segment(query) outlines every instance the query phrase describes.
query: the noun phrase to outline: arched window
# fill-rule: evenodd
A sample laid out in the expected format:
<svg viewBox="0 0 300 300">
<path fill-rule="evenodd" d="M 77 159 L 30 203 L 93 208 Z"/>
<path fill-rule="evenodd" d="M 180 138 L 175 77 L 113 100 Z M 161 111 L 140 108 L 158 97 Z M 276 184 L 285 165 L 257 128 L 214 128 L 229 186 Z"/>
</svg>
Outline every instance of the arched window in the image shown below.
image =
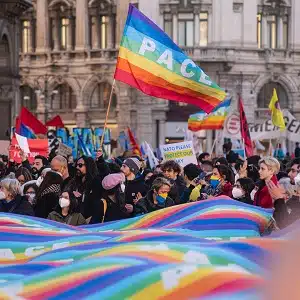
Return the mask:
<svg viewBox="0 0 300 300">
<path fill-rule="evenodd" d="M 280 105 L 281 108 L 288 108 L 288 98 L 287 94 L 285 90 L 279 83 L 273 82 L 269 82 L 263 86 L 258 95 L 257 102 L 257 107 L 260 108 L 268 108 L 271 99 L 273 94 L 273 91 L 274 87 L 276 89 Z"/>
<path fill-rule="evenodd" d="M 71 87 L 67 84 L 65 83 L 57 86 L 53 91 L 51 97 L 51 109 L 56 110 L 68 110 L 75 109 L 76 107 L 76 96 L 73 91 Z"/>
<path fill-rule="evenodd" d="M 93 108 L 107 109 L 111 90 L 111 86 L 110 84 L 106 82 L 101 82 L 103 83 L 98 83 L 95 87 L 92 93 L 90 100 L 90 107 Z M 117 98 L 115 94 L 114 93 L 112 97 L 111 108 L 116 108 L 117 102 Z"/>
<path fill-rule="evenodd" d="M 37 109 L 37 97 L 35 91 L 31 87 L 27 85 L 24 85 L 20 87 L 20 101 L 22 108 L 23 106 L 25 107 L 29 110 L 33 112 Z"/>
</svg>

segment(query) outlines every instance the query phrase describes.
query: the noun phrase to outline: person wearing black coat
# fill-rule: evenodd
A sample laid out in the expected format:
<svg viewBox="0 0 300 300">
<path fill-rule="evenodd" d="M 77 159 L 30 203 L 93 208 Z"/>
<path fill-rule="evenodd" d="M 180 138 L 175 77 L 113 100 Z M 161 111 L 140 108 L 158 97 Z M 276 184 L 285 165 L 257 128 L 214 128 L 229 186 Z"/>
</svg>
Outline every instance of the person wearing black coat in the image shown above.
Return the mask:
<svg viewBox="0 0 300 300">
<path fill-rule="evenodd" d="M 46 174 L 38 190 L 36 197 L 36 203 L 34 208 L 36 216 L 42 218 L 47 218 L 50 213 L 55 209 L 59 202 L 59 197 L 61 193 L 61 185 L 64 179 L 58 173 L 53 171 L 46 172 Z"/>
<path fill-rule="evenodd" d="M 135 215 L 139 215 L 144 214 L 158 210 L 175 205 L 175 203 L 172 198 L 168 197 L 168 193 L 170 192 L 171 188 L 171 184 L 168 179 L 161 177 L 159 177 L 153 181 L 152 189 L 148 192 L 146 196 L 139 199 L 135 200 Z"/>
<path fill-rule="evenodd" d="M 1 181 L 0 186 L 0 212 L 17 214 L 30 216 L 34 216 L 34 211 L 31 205 L 28 201 L 26 196 L 21 196 L 21 190 L 20 183 L 15 179 L 10 179 L 6 178 Z"/>
<path fill-rule="evenodd" d="M 72 190 L 78 202 L 78 208 L 77 212 L 80 212 L 86 219 L 90 218 L 93 214 L 93 210 L 95 203 L 101 199 L 103 192 L 103 188 L 101 184 L 103 175 L 98 173 L 98 169 L 96 163 L 92 157 L 82 156 L 77 160 L 76 165 L 76 176 L 72 181 L 69 189 Z"/>
</svg>

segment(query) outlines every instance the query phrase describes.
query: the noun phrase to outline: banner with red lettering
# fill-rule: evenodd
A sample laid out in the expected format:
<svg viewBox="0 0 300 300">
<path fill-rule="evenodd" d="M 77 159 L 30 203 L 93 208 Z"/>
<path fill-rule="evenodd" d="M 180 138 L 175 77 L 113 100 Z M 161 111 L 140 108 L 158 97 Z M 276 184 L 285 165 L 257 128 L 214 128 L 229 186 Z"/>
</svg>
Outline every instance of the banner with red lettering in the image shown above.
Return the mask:
<svg viewBox="0 0 300 300">
<path fill-rule="evenodd" d="M 40 155 L 47 157 L 48 157 L 48 139 L 28 139 L 28 143 L 30 151 L 28 155 L 28 159 L 30 163 L 33 163 L 34 159 L 35 156 Z M 13 160 L 18 163 L 19 163 L 23 162 L 20 156 L 20 148 L 16 139 L 17 138 L 13 138 L 10 145 L 9 152 L 9 159 Z"/>
</svg>

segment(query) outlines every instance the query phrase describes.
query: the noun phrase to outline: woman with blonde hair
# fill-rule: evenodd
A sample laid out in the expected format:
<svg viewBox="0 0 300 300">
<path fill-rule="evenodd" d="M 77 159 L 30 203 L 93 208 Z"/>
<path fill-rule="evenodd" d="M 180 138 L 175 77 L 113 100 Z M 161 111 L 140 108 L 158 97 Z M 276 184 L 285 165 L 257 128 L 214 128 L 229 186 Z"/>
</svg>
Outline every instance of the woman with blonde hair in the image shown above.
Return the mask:
<svg viewBox="0 0 300 300">
<path fill-rule="evenodd" d="M 16 179 L 4 178 L 0 183 L 0 212 L 11 213 L 25 215 L 34 216 L 34 212 L 32 206 L 28 201 L 26 196 L 21 196 L 21 187 L 19 181 Z"/>
<path fill-rule="evenodd" d="M 262 158 L 259 162 L 259 172 L 260 180 L 257 185 L 258 189 L 254 197 L 254 205 L 259 206 L 265 208 L 273 208 L 273 203 L 272 198 L 269 192 L 268 188 L 266 184 L 267 183 L 271 181 L 277 186 L 278 182 L 276 175 L 279 172 L 280 168 L 280 164 L 278 160 L 276 158 L 272 157 L 264 157 L 266 158 Z"/>
</svg>

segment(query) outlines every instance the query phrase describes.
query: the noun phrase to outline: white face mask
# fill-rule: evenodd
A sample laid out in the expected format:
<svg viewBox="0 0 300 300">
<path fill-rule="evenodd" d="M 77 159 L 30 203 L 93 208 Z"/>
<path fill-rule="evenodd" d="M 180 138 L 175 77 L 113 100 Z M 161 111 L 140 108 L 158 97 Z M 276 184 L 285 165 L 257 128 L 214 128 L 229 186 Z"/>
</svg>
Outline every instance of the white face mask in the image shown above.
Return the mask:
<svg viewBox="0 0 300 300">
<path fill-rule="evenodd" d="M 6 199 L 6 196 L 4 192 L 2 191 L 0 191 L 0 200 L 2 200 Z"/>
<path fill-rule="evenodd" d="M 295 178 L 294 177 L 295 185 L 299 185 L 300 187 L 300 174 L 299 172 Z"/>
<path fill-rule="evenodd" d="M 256 189 L 253 189 L 251 193 L 250 194 L 251 200 L 254 201 L 255 195 L 257 191 Z"/>
<path fill-rule="evenodd" d="M 36 185 L 39 187 L 43 181 L 43 178 L 42 177 L 38 177 L 37 182 L 36 180 Z"/>
<path fill-rule="evenodd" d="M 60 198 L 59 201 L 59 205 L 62 207 L 60 208 L 64 208 L 70 206 L 70 200 L 65 198 Z"/>
<path fill-rule="evenodd" d="M 244 194 L 242 190 L 242 189 L 234 187 L 232 191 L 233 198 L 238 199 L 244 196 Z"/>
<path fill-rule="evenodd" d="M 34 202 L 33 201 L 36 195 L 35 193 L 27 193 L 26 196 L 28 197 L 28 201 L 30 202 Z"/>
</svg>

